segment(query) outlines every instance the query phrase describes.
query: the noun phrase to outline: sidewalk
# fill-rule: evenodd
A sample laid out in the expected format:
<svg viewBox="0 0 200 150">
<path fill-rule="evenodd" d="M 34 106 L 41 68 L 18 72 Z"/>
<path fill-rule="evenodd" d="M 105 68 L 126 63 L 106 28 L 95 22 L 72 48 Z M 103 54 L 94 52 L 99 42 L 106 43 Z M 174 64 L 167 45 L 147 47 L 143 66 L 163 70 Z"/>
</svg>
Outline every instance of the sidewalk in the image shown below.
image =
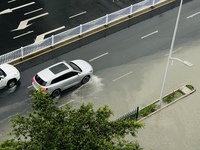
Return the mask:
<svg viewBox="0 0 200 150">
<path fill-rule="evenodd" d="M 180 63 L 174 61 L 173 66 L 170 65 L 165 86 L 165 94 L 185 84 L 190 84 L 194 86 L 197 91 L 190 95 L 168 107 L 148 118 L 143 121 L 145 124 L 145 128 L 140 130 L 137 139 L 141 145 L 145 150 L 153 149 L 154 150 L 200 150 L 199 140 L 200 142 L 200 108 L 199 110 L 200 105 L 199 100 L 200 94 L 198 90 L 200 87 L 200 80 L 198 79 L 200 76 L 200 68 L 199 66 L 200 62 L 199 55 L 200 57 L 199 45 L 198 41 L 187 46 L 186 45 L 179 51 L 173 53 L 173 56 L 183 59 L 186 59 L 194 64 L 192 67 L 187 67 Z M 144 83 L 141 88 L 142 90 L 146 91 L 145 94 L 141 95 L 141 98 L 145 98 L 152 97 L 151 94 L 156 95 L 160 94 L 162 79 L 159 74 L 157 77 L 152 77 L 157 73 L 162 70 L 164 76 L 164 69 L 162 69 L 166 67 L 166 62 L 162 58 L 148 62 L 152 64 L 151 68 L 146 72 L 149 76 L 144 79 Z M 154 80 L 150 83 L 151 78 L 157 78 L 157 84 L 153 85 Z M 155 91 L 148 91 L 150 86 Z M 160 87 L 156 86 L 160 81 Z"/>
</svg>

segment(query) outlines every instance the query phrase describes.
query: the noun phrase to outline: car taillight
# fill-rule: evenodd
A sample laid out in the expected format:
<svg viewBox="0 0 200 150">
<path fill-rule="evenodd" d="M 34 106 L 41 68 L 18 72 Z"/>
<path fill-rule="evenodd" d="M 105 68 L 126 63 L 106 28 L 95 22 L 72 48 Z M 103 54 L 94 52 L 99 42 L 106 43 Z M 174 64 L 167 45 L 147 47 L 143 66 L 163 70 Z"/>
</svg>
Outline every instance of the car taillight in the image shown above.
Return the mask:
<svg viewBox="0 0 200 150">
<path fill-rule="evenodd" d="M 43 87 L 38 84 L 35 80 L 33 76 L 32 78 L 32 82 L 35 83 L 33 84 L 39 88 L 43 91 L 47 91 L 49 89 L 44 87 Z"/>
<path fill-rule="evenodd" d="M 49 88 L 41 87 L 42 92 L 43 91 L 47 91 L 48 89 Z"/>
</svg>

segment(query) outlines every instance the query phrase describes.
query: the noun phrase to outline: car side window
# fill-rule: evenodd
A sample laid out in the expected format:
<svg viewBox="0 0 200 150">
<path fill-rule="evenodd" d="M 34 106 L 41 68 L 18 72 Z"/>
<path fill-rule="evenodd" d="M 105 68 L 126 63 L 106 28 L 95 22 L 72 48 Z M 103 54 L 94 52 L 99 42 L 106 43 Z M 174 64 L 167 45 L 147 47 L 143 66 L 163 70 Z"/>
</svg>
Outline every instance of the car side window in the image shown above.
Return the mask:
<svg viewBox="0 0 200 150">
<path fill-rule="evenodd" d="M 3 70 L 0 69 L 0 79 L 1 81 L 1 77 L 5 77 L 5 72 L 4 74 Z"/>
<path fill-rule="evenodd" d="M 67 73 L 61 76 L 56 78 L 53 80 L 52 80 L 51 84 L 53 84 L 61 81 L 72 77 L 78 75 L 78 72 L 71 72 Z"/>
<path fill-rule="evenodd" d="M 69 72 L 68 74 L 68 78 L 78 75 L 78 72 Z"/>
</svg>

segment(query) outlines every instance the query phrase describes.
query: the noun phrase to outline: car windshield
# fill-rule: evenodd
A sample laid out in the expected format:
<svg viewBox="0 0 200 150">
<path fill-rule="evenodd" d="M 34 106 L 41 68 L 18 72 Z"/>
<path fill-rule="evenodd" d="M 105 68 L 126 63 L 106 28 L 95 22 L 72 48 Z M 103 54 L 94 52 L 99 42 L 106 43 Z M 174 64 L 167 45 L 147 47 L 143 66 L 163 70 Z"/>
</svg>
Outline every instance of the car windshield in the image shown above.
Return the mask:
<svg viewBox="0 0 200 150">
<path fill-rule="evenodd" d="M 67 63 L 75 70 L 82 72 L 82 70 L 78 67 L 80 66 L 78 66 L 74 63 L 72 62 Z"/>
<path fill-rule="evenodd" d="M 37 82 L 38 83 L 42 86 L 45 86 L 47 82 L 46 82 L 43 80 L 37 75 L 36 74 L 35 79 Z"/>
</svg>

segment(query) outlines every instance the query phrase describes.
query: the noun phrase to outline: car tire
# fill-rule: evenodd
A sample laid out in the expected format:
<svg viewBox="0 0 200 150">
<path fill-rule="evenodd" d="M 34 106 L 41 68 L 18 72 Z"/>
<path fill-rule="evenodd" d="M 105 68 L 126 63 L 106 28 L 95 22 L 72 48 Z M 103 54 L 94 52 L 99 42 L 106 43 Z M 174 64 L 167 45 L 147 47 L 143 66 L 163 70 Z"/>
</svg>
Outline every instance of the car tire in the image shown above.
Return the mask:
<svg viewBox="0 0 200 150">
<path fill-rule="evenodd" d="M 53 91 L 51 95 L 52 95 L 53 98 L 60 96 L 61 92 L 61 90 L 57 89 Z"/>
<path fill-rule="evenodd" d="M 11 88 L 15 86 L 17 82 L 15 79 L 11 79 L 13 80 L 9 80 L 7 84 L 8 87 Z"/>
<path fill-rule="evenodd" d="M 86 76 L 82 79 L 81 83 L 83 84 L 87 83 L 90 79 L 90 76 Z"/>
</svg>

